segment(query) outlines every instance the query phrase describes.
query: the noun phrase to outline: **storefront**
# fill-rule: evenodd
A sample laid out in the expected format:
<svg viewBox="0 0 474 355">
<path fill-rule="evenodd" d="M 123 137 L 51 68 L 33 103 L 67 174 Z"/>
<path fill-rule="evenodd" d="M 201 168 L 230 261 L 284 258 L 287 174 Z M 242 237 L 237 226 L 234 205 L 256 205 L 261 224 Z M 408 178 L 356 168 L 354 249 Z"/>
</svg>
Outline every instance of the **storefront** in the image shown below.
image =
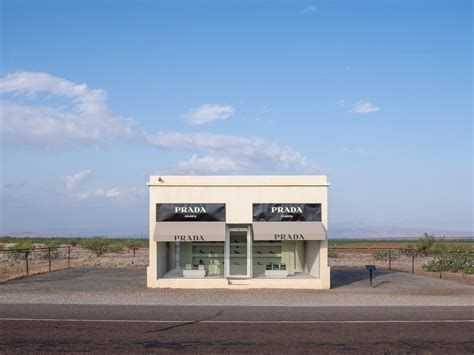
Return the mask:
<svg viewBox="0 0 474 355">
<path fill-rule="evenodd" d="M 150 263 L 147 273 L 147 287 L 180 288 L 291 288 L 328 289 L 330 285 L 330 272 L 327 255 L 327 195 L 328 185 L 326 176 L 152 176 L 149 181 L 150 197 Z"/>
</svg>

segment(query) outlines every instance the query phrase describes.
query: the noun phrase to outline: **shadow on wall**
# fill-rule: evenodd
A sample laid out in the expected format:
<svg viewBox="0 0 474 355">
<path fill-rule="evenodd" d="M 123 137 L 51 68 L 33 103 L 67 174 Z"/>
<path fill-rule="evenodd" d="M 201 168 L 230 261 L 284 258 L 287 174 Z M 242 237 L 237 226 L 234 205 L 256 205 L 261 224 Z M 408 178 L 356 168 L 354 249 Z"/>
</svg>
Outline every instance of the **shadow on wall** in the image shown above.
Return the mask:
<svg viewBox="0 0 474 355">
<path fill-rule="evenodd" d="M 331 267 L 331 288 L 335 289 L 341 287 L 362 281 L 369 281 L 369 275 L 368 271 L 364 268 L 341 268 Z M 389 273 L 389 271 L 376 270 L 373 278 Z M 374 282 L 374 287 L 379 285 Z"/>
</svg>

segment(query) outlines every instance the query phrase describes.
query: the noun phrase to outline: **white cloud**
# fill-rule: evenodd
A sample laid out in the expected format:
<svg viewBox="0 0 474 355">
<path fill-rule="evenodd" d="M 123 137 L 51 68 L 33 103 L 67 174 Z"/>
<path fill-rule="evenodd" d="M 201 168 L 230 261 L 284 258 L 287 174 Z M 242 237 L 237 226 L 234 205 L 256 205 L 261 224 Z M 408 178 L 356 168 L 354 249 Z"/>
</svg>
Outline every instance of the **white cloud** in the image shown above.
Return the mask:
<svg viewBox="0 0 474 355">
<path fill-rule="evenodd" d="M 186 133 L 172 132 L 170 133 L 161 133 L 146 136 L 147 141 L 158 148 L 188 151 L 194 152 L 190 160 L 179 162 L 175 170 L 181 173 L 196 174 L 198 163 L 202 164 L 199 173 L 236 172 L 274 171 L 290 169 L 294 172 L 315 172 L 319 170 L 307 158 L 290 146 L 282 146 L 276 143 L 260 139 L 250 138 L 231 135 L 223 135 L 207 133 Z M 201 158 L 195 153 L 200 152 Z"/>
<path fill-rule="evenodd" d="M 202 133 L 160 132 L 154 135 L 139 129 L 134 119 L 113 114 L 106 105 L 106 93 L 102 90 L 92 89 L 84 84 L 78 84 L 46 73 L 18 72 L 0 78 L 0 92 L 4 97 L 0 104 L 1 125 L 0 130 L 4 143 L 20 143 L 43 149 L 54 148 L 68 149 L 99 146 L 112 139 L 143 141 L 157 148 L 191 153 L 191 158 L 180 160 L 171 169 L 184 173 L 206 172 L 211 173 L 243 172 L 256 173 L 278 172 L 289 169 L 292 173 L 313 173 L 318 170 L 313 163 L 292 147 L 266 140 L 233 135 Z M 190 110 L 183 116 L 190 124 L 197 125 L 216 120 L 225 120 L 235 112 L 235 107 L 212 104 L 206 104 Z M 98 189 L 90 191 L 80 192 L 77 197 L 83 199 L 94 197 L 112 197 L 126 192 L 115 189 Z M 67 190 L 73 190 L 76 185 L 90 173 L 81 172 L 67 178 Z M 272 108 L 265 107 L 264 112 L 268 112 Z"/>
<path fill-rule="evenodd" d="M 192 108 L 186 113 L 181 116 L 190 124 L 193 125 L 201 125 L 210 122 L 218 120 L 224 120 L 230 117 L 235 113 L 235 109 L 231 106 L 225 106 L 214 104 L 205 104 L 196 108 Z"/>
<path fill-rule="evenodd" d="M 357 101 L 357 102 L 353 104 L 349 111 L 350 112 L 354 113 L 365 114 L 379 111 L 381 107 L 376 106 L 372 103 L 368 101 Z"/>
<path fill-rule="evenodd" d="M 97 198 L 112 198 L 117 197 L 121 195 L 121 191 L 117 188 L 112 188 L 108 189 L 98 188 L 98 189 L 80 192 L 76 193 L 74 196 L 79 200 L 83 200 Z"/>
<path fill-rule="evenodd" d="M 0 103 L 1 133 L 4 140 L 10 143 L 20 143 L 46 147 L 82 147 L 86 145 L 95 145 L 112 138 L 132 138 L 138 133 L 134 129 L 135 120 L 113 114 L 106 105 L 106 91 L 88 88 L 86 84 L 77 84 L 45 73 L 29 72 L 16 72 L 0 78 L 0 92 L 5 98 Z"/>
<path fill-rule="evenodd" d="M 67 190 L 71 190 L 78 184 L 86 178 L 91 172 L 91 170 L 86 170 L 79 172 L 76 174 L 69 176 L 66 177 L 66 188 Z"/>
<path fill-rule="evenodd" d="M 316 5 L 310 5 L 308 6 L 300 12 L 303 14 L 306 14 L 313 13 L 317 11 L 317 9 Z"/>
<path fill-rule="evenodd" d="M 202 175 L 219 173 L 225 171 L 226 173 L 237 172 L 241 170 L 244 166 L 246 164 L 230 157 L 223 157 L 215 155 L 210 155 L 199 157 L 194 153 L 193 156 L 188 160 L 183 160 L 178 162 L 176 168 L 173 169 L 173 172 L 179 174 Z"/>
</svg>

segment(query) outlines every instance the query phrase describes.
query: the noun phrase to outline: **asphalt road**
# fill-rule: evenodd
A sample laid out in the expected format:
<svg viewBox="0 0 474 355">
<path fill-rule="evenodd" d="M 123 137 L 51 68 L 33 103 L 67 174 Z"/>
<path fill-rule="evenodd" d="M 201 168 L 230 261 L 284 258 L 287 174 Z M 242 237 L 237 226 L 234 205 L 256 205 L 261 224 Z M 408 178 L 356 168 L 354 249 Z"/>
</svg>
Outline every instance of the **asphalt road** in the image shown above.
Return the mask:
<svg viewBox="0 0 474 355">
<path fill-rule="evenodd" d="M 415 353 L 426 352 L 435 353 L 472 354 L 474 350 L 474 311 L 472 307 L 454 306 L 446 307 L 251 307 L 199 306 L 128 306 L 82 305 L 10 304 L 0 306 L 0 353 L 36 352 L 86 352 L 131 353 L 175 351 L 197 353 L 209 352 L 218 353 L 240 352 L 279 353 L 297 352 L 326 353 Z"/>
</svg>

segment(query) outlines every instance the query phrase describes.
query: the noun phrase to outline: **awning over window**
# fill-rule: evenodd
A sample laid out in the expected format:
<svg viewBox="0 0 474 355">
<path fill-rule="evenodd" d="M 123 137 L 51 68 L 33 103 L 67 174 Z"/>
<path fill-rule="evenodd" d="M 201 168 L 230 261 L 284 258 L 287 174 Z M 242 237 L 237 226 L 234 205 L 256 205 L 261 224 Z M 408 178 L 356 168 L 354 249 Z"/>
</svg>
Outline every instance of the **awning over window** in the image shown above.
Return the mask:
<svg viewBox="0 0 474 355">
<path fill-rule="evenodd" d="M 322 222 L 253 222 L 253 234 L 254 240 L 325 240 L 327 237 L 327 232 Z"/>
<path fill-rule="evenodd" d="M 186 242 L 192 242 L 225 241 L 225 222 L 205 222 L 157 222 L 155 225 L 154 236 L 154 240 L 158 242 L 169 242 L 173 241 Z"/>
</svg>

